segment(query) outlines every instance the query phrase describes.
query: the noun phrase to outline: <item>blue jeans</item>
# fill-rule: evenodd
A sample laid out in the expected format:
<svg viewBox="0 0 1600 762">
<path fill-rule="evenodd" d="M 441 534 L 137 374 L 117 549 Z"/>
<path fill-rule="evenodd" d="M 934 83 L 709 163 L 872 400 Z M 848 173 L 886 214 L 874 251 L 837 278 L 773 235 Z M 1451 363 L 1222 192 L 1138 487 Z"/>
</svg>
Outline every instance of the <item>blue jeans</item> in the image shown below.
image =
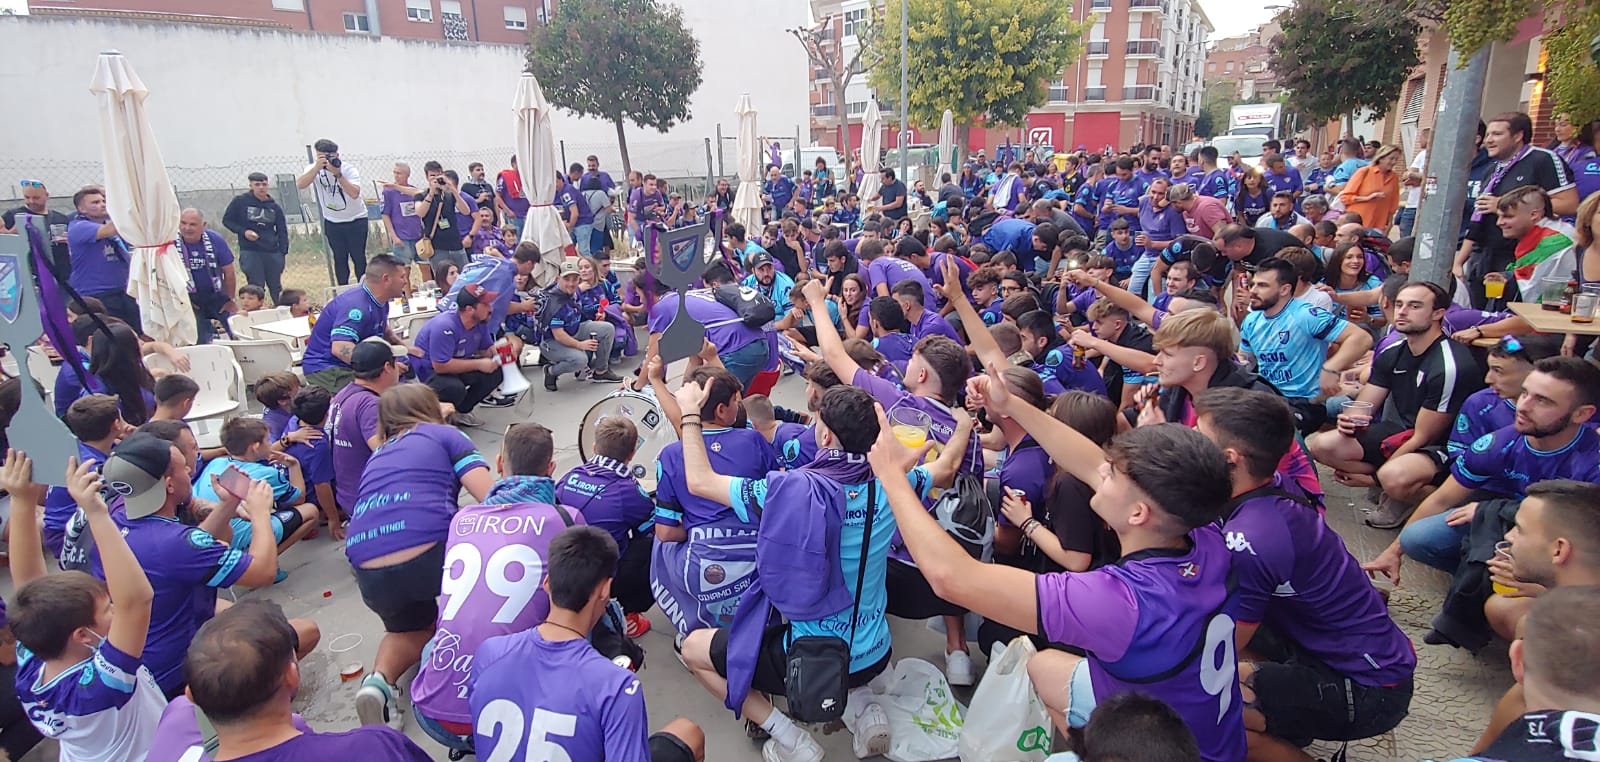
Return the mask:
<svg viewBox="0 0 1600 762">
<path fill-rule="evenodd" d="M 580 256 L 592 256 L 593 236 L 594 225 L 592 223 L 575 225 L 572 229 L 572 236 L 578 252 Z"/>
<path fill-rule="evenodd" d="M 1415 222 L 1417 211 L 1416 207 L 1404 207 L 1398 210 L 1395 218 L 1395 222 L 1399 230 L 1400 237 L 1406 237 L 1411 236 Z"/>
<path fill-rule="evenodd" d="M 1134 263 L 1128 287 L 1128 291 L 1142 299 L 1152 300 L 1153 296 L 1147 293 L 1147 288 L 1150 284 L 1150 275 L 1158 255 L 1152 254 L 1145 254 Z"/>
<path fill-rule="evenodd" d="M 577 371 L 586 366 L 595 371 L 603 371 L 608 369 L 611 349 L 615 336 L 615 328 L 611 323 L 602 321 L 584 321 L 571 336 L 581 342 L 593 337 L 599 343 L 595 352 L 589 352 L 562 344 L 552 339 L 545 340 L 541 346 L 541 351 L 549 361 L 550 372 L 556 376 Z"/>
<path fill-rule="evenodd" d="M 1470 525 L 1450 526 L 1446 520 L 1451 511 L 1446 511 L 1437 515 L 1417 520 L 1402 530 L 1398 539 L 1406 556 L 1431 567 L 1453 574 L 1460 564 L 1462 557 L 1460 547 L 1463 540 L 1468 534 Z"/>
<path fill-rule="evenodd" d="M 766 368 L 769 355 L 769 338 L 763 338 L 731 352 L 718 355 L 727 370 L 739 380 L 742 386 L 747 387 L 756 375 Z"/>
</svg>

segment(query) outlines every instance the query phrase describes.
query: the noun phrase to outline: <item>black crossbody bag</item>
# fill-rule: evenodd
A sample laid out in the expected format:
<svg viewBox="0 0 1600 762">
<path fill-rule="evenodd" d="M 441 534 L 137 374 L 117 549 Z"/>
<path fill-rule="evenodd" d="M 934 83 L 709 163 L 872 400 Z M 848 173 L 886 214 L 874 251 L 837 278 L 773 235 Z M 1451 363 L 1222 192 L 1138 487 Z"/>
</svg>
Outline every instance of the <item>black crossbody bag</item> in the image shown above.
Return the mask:
<svg viewBox="0 0 1600 762">
<path fill-rule="evenodd" d="M 790 716 L 799 722 L 826 723 L 842 719 L 846 703 L 851 652 L 864 582 L 864 577 L 876 511 L 876 479 L 868 483 L 868 506 L 855 592 L 850 621 L 850 639 L 846 641 L 833 636 L 806 636 L 794 639 L 787 649 L 785 688 Z"/>
</svg>

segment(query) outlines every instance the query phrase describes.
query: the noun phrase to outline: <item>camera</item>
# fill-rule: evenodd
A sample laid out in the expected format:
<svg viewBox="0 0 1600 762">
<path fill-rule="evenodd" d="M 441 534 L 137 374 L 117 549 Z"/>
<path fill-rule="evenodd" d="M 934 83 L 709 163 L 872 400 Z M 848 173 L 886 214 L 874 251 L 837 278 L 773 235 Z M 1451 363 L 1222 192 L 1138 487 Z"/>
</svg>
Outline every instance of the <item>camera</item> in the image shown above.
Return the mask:
<svg viewBox="0 0 1600 762">
<path fill-rule="evenodd" d="M 435 185 L 443 189 L 446 185 L 446 178 L 442 177 L 435 178 Z"/>
<path fill-rule="evenodd" d="M 322 153 L 321 157 L 326 160 L 331 167 L 336 168 L 340 168 L 342 165 L 342 161 L 338 156 L 326 153 Z"/>
</svg>

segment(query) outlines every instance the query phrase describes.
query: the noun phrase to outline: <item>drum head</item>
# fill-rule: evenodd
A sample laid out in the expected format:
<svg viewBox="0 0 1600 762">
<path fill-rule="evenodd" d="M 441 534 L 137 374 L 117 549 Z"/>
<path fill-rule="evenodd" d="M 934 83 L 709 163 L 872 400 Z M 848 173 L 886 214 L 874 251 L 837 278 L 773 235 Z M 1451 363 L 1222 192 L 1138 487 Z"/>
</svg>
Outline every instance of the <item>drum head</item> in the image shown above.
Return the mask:
<svg viewBox="0 0 1600 762">
<path fill-rule="evenodd" d="M 586 463 L 595 453 L 595 429 L 600 421 L 612 416 L 621 416 L 633 422 L 638 432 L 638 443 L 631 465 L 631 472 L 646 491 L 653 492 L 656 487 L 656 462 L 665 445 L 678 440 L 673 427 L 651 395 L 624 390 L 619 390 L 598 402 L 586 413 L 582 421 L 579 439 L 580 456 Z"/>
</svg>

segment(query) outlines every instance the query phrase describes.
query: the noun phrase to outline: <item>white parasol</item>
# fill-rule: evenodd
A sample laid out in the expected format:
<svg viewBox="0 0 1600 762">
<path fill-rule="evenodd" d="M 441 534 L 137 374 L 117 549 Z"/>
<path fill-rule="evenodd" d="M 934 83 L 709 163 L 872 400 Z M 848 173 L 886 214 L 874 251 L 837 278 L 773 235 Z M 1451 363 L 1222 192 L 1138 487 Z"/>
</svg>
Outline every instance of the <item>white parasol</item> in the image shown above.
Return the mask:
<svg viewBox="0 0 1600 762">
<path fill-rule="evenodd" d="M 880 160 L 882 119 L 881 110 L 876 98 L 870 98 L 863 119 L 861 158 L 863 176 L 858 192 L 862 215 L 865 215 L 867 208 L 878 204 L 882 181 L 880 175 Z"/>
<path fill-rule="evenodd" d="M 143 332 L 154 339 L 178 345 L 194 343 L 198 334 L 189 296 L 189 273 L 180 253 L 172 244 L 177 236 L 180 208 L 144 107 L 149 91 L 126 58 L 114 49 L 100 53 L 89 88 L 99 103 L 100 133 L 108 213 L 119 234 L 130 245 L 128 292 L 139 301 Z"/>
<path fill-rule="evenodd" d="M 950 109 L 946 109 L 943 114 L 939 134 L 939 148 L 940 172 L 949 171 L 953 177 L 958 173 L 957 165 L 953 114 Z"/>
<path fill-rule="evenodd" d="M 761 227 L 761 173 L 759 169 L 764 153 L 757 127 L 757 112 L 752 105 L 748 94 L 742 94 L 737 102 L 736 111 L 739 120 L 737 138 L 739 183 L 731 210 L 732 218 L 746 227 L 747 235 L 756 236 Z"/>
<path fill-rule="evenodd" d="M 530 205 L 528 216 L 523 225 L 521 240 L 533 242 L 539 246 L 543 261 L 533 274 L 539 284 L 551 284 L 561 262 L 567 256 L 575 253 L 570 232 L 563 223 L 560 211 L 553 206 L 556 192 L 555 175 L 561 169 L 551 123 L 552 108 L 546 99 L 535 76 L 525 72 L 521 77 L 513 104 L 515 119 L 515 142 L 523 188 Z"/>
</svg>

